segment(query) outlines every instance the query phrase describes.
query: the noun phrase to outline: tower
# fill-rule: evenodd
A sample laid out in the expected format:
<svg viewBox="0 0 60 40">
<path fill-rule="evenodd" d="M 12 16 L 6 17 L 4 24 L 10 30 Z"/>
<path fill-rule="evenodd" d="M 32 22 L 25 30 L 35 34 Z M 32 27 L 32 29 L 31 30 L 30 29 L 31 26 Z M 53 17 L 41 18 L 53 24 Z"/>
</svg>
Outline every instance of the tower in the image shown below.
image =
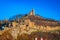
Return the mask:
<svg viewBox="0 0 60 40">
<path fill-rule="evenodd" d="M 32 11 L 28 14 L 31 15 L 35 15 L 34 9 L 32 9 Z"/>
</svg>

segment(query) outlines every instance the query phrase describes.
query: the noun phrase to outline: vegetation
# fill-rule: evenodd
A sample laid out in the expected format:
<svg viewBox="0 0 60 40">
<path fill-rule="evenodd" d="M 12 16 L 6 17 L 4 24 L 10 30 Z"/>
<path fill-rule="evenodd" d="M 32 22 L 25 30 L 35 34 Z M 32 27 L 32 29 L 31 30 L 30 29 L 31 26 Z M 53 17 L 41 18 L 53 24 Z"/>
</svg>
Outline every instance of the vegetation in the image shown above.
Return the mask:
<svg viewBox="0 0 60 40">
<path fill-rule="evenodd" d="M 42 37 L 47 39 L 48 40 L 60 40 L 60 23 L 59 23 L 56 21 L 48 19 L 50 20 L 46 19 L 45 19 L 41 17 L 33 15 L 33 10 L 30 15 L 26 16 L 28 15 L 18 15 L 14 16 L 11 18 L 9 19 L 11 20 L 8 20 L 0 21 L 0 28 L 2 31 L 2 27 L 6 27 L 5 28 L 9 30 L 4 30 L 6 29 L 3 30 L 1 35 L 0 36 L 0 40 L 34 40 L 35 37 L 40 37 L 38 38 Z M 53 28 L 57 28 L 57 30 L 55 29 Z M 18 35 L 13 35 L 16 34 Z M 48 25 L 48 29 L 47 27 Z M 28 19 L 30 20 L 27 20 Z M 32 26 L 32 24 L 33 24 L 33 25 Z M 8 27 L 9 28 L 7 28 L 7 27 Z M 17 37 L 17 38 L 16 39 L 16 37 Z"/>
</svg>

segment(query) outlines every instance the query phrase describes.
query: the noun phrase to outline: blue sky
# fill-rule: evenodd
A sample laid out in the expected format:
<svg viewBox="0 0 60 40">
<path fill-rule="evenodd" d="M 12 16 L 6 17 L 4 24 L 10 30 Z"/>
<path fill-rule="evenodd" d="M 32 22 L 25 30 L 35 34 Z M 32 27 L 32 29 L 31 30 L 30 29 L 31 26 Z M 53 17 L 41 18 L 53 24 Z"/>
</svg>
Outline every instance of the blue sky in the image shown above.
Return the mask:
<svg viewBox="0 0 60 40">
<path fill-rule="evenodd" d="M 32 9 L 33 7 L 35 9 L 35 13 L 40 15 L 46 18 L 51 18 L 56 20 L 60 20 L 60 0 L 0 0 L 0 20 L 7 19 L 17 14 L 28 14 Z"/>
</svg>

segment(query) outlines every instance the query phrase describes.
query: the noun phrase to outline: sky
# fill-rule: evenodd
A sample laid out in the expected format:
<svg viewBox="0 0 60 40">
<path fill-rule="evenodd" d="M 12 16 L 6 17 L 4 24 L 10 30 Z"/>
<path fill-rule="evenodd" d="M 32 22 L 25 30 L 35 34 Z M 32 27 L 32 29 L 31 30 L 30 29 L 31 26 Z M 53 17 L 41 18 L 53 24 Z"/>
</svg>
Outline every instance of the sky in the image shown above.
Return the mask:
<svg viewBox="0 0 60 40">
<path fill-rule="evenodd" d="M 0 0 L 0 20 L 8 19 L 13 16 L 19 14 L 28 14 L 33 8 L 35 11 L 35 13 L 41 16 L 46 18 L 50 18 L 56 20 L 60 20 L 60 0 Z"/>
</svg>

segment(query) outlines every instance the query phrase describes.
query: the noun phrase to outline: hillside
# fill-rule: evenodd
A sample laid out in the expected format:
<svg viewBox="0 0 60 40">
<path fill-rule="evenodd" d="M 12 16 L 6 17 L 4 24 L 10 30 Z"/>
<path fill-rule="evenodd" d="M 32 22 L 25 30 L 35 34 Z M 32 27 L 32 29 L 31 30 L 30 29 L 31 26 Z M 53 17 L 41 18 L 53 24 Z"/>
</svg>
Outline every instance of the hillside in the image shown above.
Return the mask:
<svg viewBox="0 0 60 40">
<path fill-rule="evenodd" d="M 0 33 L 0 40 L 35 40 L 36 36 L 37 38 L 41 38 L 41 37 L 45 39 L 46 40 L 57 40 L 57 39 L 60 40 L 60 36 L 59 38 L 60 32 L 60 22 L 55 20 L 47 19 L 40 16 L 38 16 L 34 14 L 34 10 L 33 10 L 27 15 L 23 15 L 25 16 L 18 15 L 15 17 L 14 17 L 10 20 L 4 20 L 0 22 L 0 30 L 1 28 Z M 55 37 L 56 39 L 54 39 Z M 15 20 L 12 20 L 13 19 Z M 2 28 L 3 28 L 3 29 L 2 30 Z M 52 38 L 51 39 L 51 37 L 52 37 Z"/>
</svg>

